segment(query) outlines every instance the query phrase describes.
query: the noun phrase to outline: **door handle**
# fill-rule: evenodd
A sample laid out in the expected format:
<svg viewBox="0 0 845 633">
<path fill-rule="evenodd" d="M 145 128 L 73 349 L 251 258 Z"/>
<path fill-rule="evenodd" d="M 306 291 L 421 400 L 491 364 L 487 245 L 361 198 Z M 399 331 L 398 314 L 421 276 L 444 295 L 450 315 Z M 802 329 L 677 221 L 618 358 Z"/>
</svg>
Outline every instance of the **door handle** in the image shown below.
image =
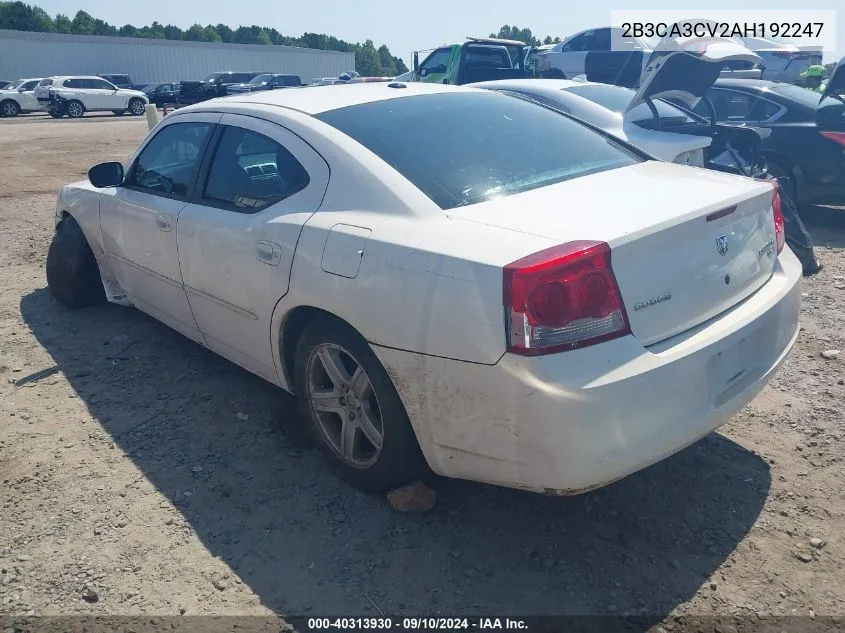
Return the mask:
<svg viewBox="0 0 845 633">
<path fill-rule="evenodd" d="M 279 265 L 281 258 L 281 246 L 275 243 L 267 241 L 259 241 L 256 245 L 256 256 L 258 260 L 269 265 L 274 266 Z"/>
<path fill-rule="evenodd" d="M 165 232 L 171 232 L 171 220 L 169 216 L 163 213 L 158 213 L 156 216 L 156 221 L 157 227 L 161 230 Z"/>
</svg>

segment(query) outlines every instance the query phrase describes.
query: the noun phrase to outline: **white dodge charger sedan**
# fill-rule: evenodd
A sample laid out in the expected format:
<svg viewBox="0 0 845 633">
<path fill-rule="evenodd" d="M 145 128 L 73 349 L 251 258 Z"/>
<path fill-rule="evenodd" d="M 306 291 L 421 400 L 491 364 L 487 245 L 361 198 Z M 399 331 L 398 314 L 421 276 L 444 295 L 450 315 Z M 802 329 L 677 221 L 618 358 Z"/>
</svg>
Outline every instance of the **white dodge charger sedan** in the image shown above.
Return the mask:
<svg viewBox="0 0 845 633">
<path fill-rule="evenodd" d="M 785 244 L 778 192 L 768 183 L 654 160 L 562 113 L 496 92 L 463 87 L 393 82 L 261 92 L 213 100 L 175 111 L 154 127 L 127 164 L 105 163 L 91 168 L 88 181 L 65 186 L 57 198 L 56 231 L 47 260 L 47 281 L 58 302 L 71 307 L 110 302 L 134 306 L 201 344 L 297 396 L 305 421 L 339 472 L 361 488 L 384 492 L 431 469 L 439 474 L 552 494 L 574 494 L 607 484 L 676 452 L 719 427 L 754 397 L 783 362 L 798 335 L 801 265 Z"/>
</svg>

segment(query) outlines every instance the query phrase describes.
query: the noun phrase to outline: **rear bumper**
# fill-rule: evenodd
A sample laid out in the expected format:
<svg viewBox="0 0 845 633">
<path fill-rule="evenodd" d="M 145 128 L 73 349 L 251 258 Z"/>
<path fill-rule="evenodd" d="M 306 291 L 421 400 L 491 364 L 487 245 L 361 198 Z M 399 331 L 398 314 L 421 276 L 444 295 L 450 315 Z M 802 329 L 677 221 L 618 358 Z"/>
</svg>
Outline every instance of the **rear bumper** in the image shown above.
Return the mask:
<svg viewBox="0 0 845 633">
<path fill-rule="evenodd" d="M 433 470 L 441 475 L 552 494 L 576 494 L 611 483 L 675 453 L 718 428 L 755 397 L 784 361 L 797 338 L 801 293 L 801 264 L 787 248 L 780 258 L 773 278 L 751 297 L 721 315 L 693 329 L 645 349 L 632 336 L 561 354 L 527 359 L 507 354 L 493 367 L 374 347 L 402 397 L 423 452 Z"/>
</svg>

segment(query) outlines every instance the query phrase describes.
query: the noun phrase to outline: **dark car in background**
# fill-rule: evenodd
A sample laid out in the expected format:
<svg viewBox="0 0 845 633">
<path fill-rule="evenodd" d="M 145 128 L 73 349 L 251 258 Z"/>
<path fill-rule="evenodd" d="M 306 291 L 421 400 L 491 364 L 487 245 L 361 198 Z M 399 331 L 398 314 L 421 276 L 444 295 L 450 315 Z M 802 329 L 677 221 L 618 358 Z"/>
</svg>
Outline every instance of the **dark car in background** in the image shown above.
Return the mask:
<svg viewBox="0 0 845 633">
<path fill-rule="evenodd" d="M 300 76 L 289 74 L 272 74 L 271 73 L 258 75 L 248 82 L 244 83 L 231 85 L 227 86 L 227 94 L 238 94 L 259 91 L 302 86 L 302 82 Z"/>
<path fill-rule="evenodd" d="M 761 150 L 767 160 L 769 172 L 778 177 L 799 204 L 816 203 L 841 204 L 845 202 L 845 103 L 835 90 L 823 97 L 818 93 L 789 83 L 761 80 L 733 79 L 719 79 L 706 94 L 719 123 L 741 124 L 771 130 L 771 134 L 762 140 Z M 710 117 L 710 105 L 703 99 L 694 110 L 705 117 Z M 838 82 L 842 82 L 844 73 L 840 71 Z"/>
<path fill-rule="evenodd" d="M 154 104 L 159 108 L 166 104 L 173 104 L 177 102 L 178 95 L 180 94 L 180 84 L 177 82 L 167 82 L 163 83 L 155 83 L 145 86 L 142 90 L 148 98 L 150 102 Z"/>
<path fill-rule="evenodd" d="M 97 76 L 109 82 L 122 89 L 144 90 L 145 84 L 137 84 L 133 83 L 129 74 L 99 74 Z"/>
<path fill-rule="evenodd" d="M 198 81 L 180 81 L 180 92 L 178 98 L 178 103 L 187 105 L 226 95 L 228 86 L 247 83 L 257 76 L 269 73 L 253 72 L 239 72 L 228 71 L 224 72 L 214 72 L 205 76 Z"/>
</svg>

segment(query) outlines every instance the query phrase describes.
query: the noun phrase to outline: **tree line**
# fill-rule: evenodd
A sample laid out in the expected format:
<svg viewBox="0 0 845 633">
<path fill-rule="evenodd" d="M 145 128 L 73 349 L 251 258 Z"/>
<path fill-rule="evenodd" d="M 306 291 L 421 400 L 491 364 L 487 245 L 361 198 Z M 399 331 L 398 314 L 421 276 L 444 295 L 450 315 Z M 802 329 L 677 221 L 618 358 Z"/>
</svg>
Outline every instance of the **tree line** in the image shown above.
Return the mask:
<svg viewBox="0 0 845 633">
<path fill-rule="evenodd" d="M 151 25 L 139 27 L 129 24 L 117 27 L 80 10 L 72 19 L 61 13 L 52 18 L 44 9 L 18 1 L 0 1 L 0 29 L 86 35 L 145 38 L 172 40 L 291 46 L 355 53 L 356 71 L 365 76 L 395 76 L 408 71 L 402 59 L 392 55 L 386 44 L 376 47 L 371 39 L 362 43 L 350 43 L 329 35 L 305 32 L 300 38 L 283 35 L 276 29 L 258 26 L 240 26 L 234 29 L 222 24 L 203 26 L 197 23 L 185 30 L 171 24 L 163 25 L 155 21 Z"/>
<path fill-rule="evenodd" d="M 542 45 L 557 44 L 562 41 L 561 37 L 552 37 L 547 35 L 543 40 L 538 39 L 529 28 L 521 28 L 516 26 L 504 25 L 499 29 L 498 33 L 490 33 L 491 38 L 509 39 L 523 42 L 528 45 L 537 46 Z"/>
</svg>

